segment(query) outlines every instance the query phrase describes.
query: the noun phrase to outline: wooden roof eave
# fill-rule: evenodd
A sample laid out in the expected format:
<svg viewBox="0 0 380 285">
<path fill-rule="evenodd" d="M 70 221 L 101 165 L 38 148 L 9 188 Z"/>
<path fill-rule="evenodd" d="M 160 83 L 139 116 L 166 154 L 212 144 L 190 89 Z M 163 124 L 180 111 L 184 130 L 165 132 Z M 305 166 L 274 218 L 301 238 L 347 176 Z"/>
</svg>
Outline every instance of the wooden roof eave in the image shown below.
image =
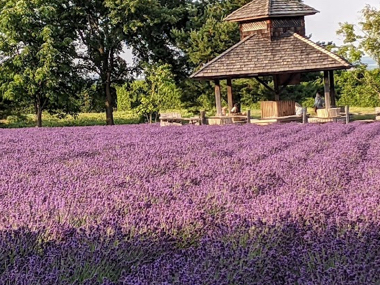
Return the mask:
<svg viewBox="0 0 380 285">
<path fill-rule="evenodd" d="M 223 21 L 230 22 L 243 22 L 255 20 L 259 20 L 275 18 L 292 17 L 297 17 L 314 15 L 320 12 L 318 11 L 314 12 L 310 12 L 306 13 L 305 12 L 301 13 L 285 14 L 266 15 L 251 17 L 238 18 L 234 19 L 235 18 L 229 19 L 227 18 L 229 17 L 224 18 Z"/>
<path fill-rule="evenodd" d="M 260 76 L 269 76 L 285 74 L 304 73 L 318 72 L 327 71 L 346 70 L 352 69 L 355 66 L 349 66 L 334 67 L 328 68 L 322 68 L 310 69 L 296 70 L 280 72 L 263 73 L 251 74 L 253 73 L 229 75 L 207 76 L 199 76 L 201 77 L 194 76 L 190 77 L 191 79 L 203 81 L 223 80 L 228 79 L 235 79 L 252 78 Z"/>
</svg>

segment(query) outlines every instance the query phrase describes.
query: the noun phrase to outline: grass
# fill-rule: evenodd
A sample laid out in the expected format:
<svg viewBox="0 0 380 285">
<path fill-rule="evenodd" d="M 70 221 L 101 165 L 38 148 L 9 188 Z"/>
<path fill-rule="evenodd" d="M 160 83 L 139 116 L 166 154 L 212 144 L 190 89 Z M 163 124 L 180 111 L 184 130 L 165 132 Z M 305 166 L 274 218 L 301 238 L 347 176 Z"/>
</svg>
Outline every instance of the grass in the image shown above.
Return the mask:
<svg viewBox="0 0 380 285">
<path fill-rule="evenodd" d="M 69 116 L 62 118 L 52 115 L 46 114 L 43 115 L 43 127 L 56 127 L 79 126 L 86 126 L 105 125 L 105 113 L 80 113 L 77 117 Z M 0 120 L 0 128 L 14 128 L 35 127 L 36 125 L 35 116 L 31 114 L 22 117 L 10 116 L 5 120 Z M 139 116 L 133 112 L 114 112 L 114 116 L 115 124 L 119 125 L 130 124 L 137 124 L 141 122 Z M 350 111 L 354 116 L 354 120 L 375 120 L 376 116 L 374 108 L 350 107 Z M 190 112 L 184 109 L 182 110 L 168 110 L 165 112 L 179 112 L 184 117 L 198 116 L 198 114 Z M 261 109 L 251 109 L 251 117 L 257 119 L 261 118 Z M 315 114 L 313 108 L 308 108 L 308 113 L 313 116 Z M 214 115 L 212 112 L 207 112 L 207 116 Z"/>
<path fill-rule="evenodd" d="M 44 113 L 42 118 L 43 122 L 43 127 L 57 127 L 80 126 L 86 126 L 105 125 L 106 123 L 105 113 L 82 113 L 75 117 L 69 115 L 64 118 L 60 118 L 56 116 Z M 30 114 L 22 117 L 9 116 L 6 120 L 0 120 L 0 128 L 14 128 L 35 127 L 36 125 L 35 115 Z M 140 119 L 138 115 L 132 112 L 114 112 L 114 117 L 115 123 L 120 125 L 125 124 L 136 124 L 140 122 Z"/>
<path fill-rule="evenodd" d="M 350 107 L 350 113 L 353 114 L 354 120 L 374 120 L 376 119 L 375 108 L 367 107 Z M 252 111 L 251 109 L 251 117 L 257 119 L 261 118 L 261 110 L 257 109 L 253 109 Z M 314 108 L 308 108 L 308 113 L 312 115 L 310 116 L 315 116 Z"/>
<path fill-rule="evenodd" d="M 351 112 L 354 116 L 354 120 L 375 120 L 376 118 L 375 108 L 371 108 L 355 107 L 350 107 L 350 114 Z"/>
</svg>

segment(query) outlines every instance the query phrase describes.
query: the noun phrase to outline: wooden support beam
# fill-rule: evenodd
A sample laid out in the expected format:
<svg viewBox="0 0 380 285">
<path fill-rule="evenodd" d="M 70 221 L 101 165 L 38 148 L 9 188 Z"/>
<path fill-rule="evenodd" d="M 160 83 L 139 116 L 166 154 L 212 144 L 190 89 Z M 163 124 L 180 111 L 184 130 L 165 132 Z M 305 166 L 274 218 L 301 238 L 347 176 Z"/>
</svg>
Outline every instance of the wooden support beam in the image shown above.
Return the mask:
<svg viewBox="0 0 380 285">
<path fill-rule="evenodd" d="M 259 77 L 255 76 L 254 78 L 261 84 L 265 87 L 270 91 L 274 93 L 275 93 L 274 89 L 272 88 L 261 79 Z"/>
<path fill-rule="evenodd" d="M 278 75 L 274 75 L 273 77 L 274 85 L 275 101 L 280 101 L 280 94 L 281 92 L 279 88 L 280 87 L 279 83 L 279 79 Z"/>
<path fill-rule="evenodd" d="M 346 107 L 345 105 L 345 110 L 346 120 L 346 124 L 349 124 L 350 120 L 349 108 L 348 104 Z"/>
<path fill-rule="evenodd" d="M 247 110 L 247 124 L 250 124 L 251 122 L 251 110 Z"/>
<path fill-rule="evenodd" d="M 335 85 L 334 76 L 334 72 L 332 69 L 330 72 L 329 70 L 329 75 L 330 89 L 331 103 L 331 107 L 335 108 L 336 106 L 336 96 Z"/>
<path fill-rule="evenodd" d="M 289 74 L 291 75 L 287 78 L 279 92 L 280 95 L 290 83 L 293 79 L 295 75 L 296 74 Z"/>
<path fill-rule="evenodd" d="M 232 79 L 227 79 L 227 93 L 228 99 L 227 97 L 228 101 L 228 111 L 230 112 L 232 110 L 233 106 L 233 96 L 232 83 Z"/>
<path fill-rule="evenodd" d="M 330 109 L 331 107 L 331 103 L 330 88 L 329 71 L 324 71 L 324 81 L 325 99 L 325 107 L 326 109 Z"/>
<path fill-rule="evenodd" d="M 215 94 L 216 106 L 217 116 L 222 116 L 221 96 L 220 80 L 215 80 Z"/>
</svg>

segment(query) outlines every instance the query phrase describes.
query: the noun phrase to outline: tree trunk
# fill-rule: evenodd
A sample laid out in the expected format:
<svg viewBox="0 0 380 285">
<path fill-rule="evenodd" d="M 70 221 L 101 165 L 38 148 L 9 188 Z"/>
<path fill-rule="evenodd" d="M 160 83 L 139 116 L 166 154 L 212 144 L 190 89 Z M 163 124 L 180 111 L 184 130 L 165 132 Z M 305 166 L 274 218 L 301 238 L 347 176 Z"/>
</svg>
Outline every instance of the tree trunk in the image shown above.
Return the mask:
<svg viewBox="0 0 380 285">
<path fill-rule="evenodd" d="M 42 127 L 42 108 L 40 104 L 37 104 L 36 107 L 36 117 L 37 125 L 35 126 L 39 127 Z"/>
<path fill-rule="evenodd" d="M 107 72 L 107 77 L 105 89 L 106 93 L 106 124 L 109 125 L 114 125 L 113 110 L 112 102 L 111 85 L 111 79 L 110 72 Z"/>
</svg>

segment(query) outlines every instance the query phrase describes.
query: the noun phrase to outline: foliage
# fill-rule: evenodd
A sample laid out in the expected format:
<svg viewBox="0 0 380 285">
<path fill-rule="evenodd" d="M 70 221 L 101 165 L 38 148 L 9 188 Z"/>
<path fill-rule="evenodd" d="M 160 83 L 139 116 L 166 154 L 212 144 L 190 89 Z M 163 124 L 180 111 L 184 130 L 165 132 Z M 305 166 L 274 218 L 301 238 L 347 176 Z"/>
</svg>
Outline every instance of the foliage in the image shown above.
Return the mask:
<svg viewBox="0 0 380 285">
<path fill-rule="evenodd" d="M 379 38 L 380 30 L 380 9 L 366 5 L 362 12 L 364 19 L 364 21 L 360 23 L 362 30 L 364 33 L 363 39 L 361 45 L 366 52 L 374 58 L 380 67 L 380 36 Z"/>
<path fill-rule="evenodd" d="M 163 128 L 153 125 L 77 128 L 1 130 L 0 186 L 0 284 L 63 284 L 89 284 L 100 285 L 123 284 L 219 284 L 334 284 L 341 285 L 376 284 L 380 275 L 379 261 L 380 251 L 380 169 L 380 124 L 353 124 L 347 125 L 340 124 L 314 125 L 291 124 L 262 127 L 251 125 L 237 126 L 186 126 L 179 128 Z"/>
<path fill-rule="evenodd" d="M 34 107 L 37 118 L 37 125 L 42 126 L 41 114 L 43 110 L 54 112 L 74 113 L 79 109 L 74 98 L 79 87 L 79 81 L 72 63 L 75 52 L 73 42 L 75 38 L 75 32 L 64 28 L 71 20 L 70 16 L 71 11 L 61 0 L 34 0 L 28 1 L 20 0 L 0 1 L 0 56 L 2 57 L 0 73 L 0 86 L 4 98 L 14 101 L 21 105 Z"/>
<path fill-rule="evenodd" d="M 117 86 L 115 87 L 116 91 L 117 101 L 117 110 L 120 111 L 130 111 L 131 109 L 131 99 L 125 85 L 121 86 Z"/>
<path fill-rule="evenodd" d="M 139 80 L 135 80 L 126 84 L 122 86 L 116 87 L 117 93 L 117 105 L 119 111 L 127 111 L 132 109 L 136 109 L 141 103 L 141 98 L 149 93 L 149 86 L 144 78 Z"/>
<path fill-rule="evenodd" d="M 107 125 L 114 125 L 113 110 L 115 106 L 116 92 L 113 85 L 123 84 L 130 74 L 131 70 L 121 55 L 128 37 L 123 29 L 123 25 L 113 20 L 111 10 L 108 6 L 107 1 L 101 0 L 92 1 L 82 0 L 75 0 L 71 2 L 74 10 L 72 28 L 78 33 L 78 39 L 77 56 L 79 60 L 78 66 L 82 71 L 92 87 L 95 83 L 97 94 L 100 94 L 106 111 L 106 119 Z M 129 15 L 129 22 L 138 21 L 136 14 L 132 12 Z M 124 1 L 129 3 L 133 3 L 138 6 L 140 1 Z"/>
<path fill-rule="evenodd" d="M 364 52 L 357 47 L 357 42 L 360 37 L 355 34 L 355 28 L 353 24 L 344 23 L 340 25 L 340 29 L 337 32 L 338 35 L 342 35 L 344 38 L 344 45 L 340 47 L 337 49 L 337 53 L 344 58 L 345 58 L 351 62 L 354 66 L 360 66 L 361 64 L 361 60 L 364 54 Z"/>
<path fill-rule="evenodd" d="M 379 39 L 380 27 L 380 11 L 367 5 L 362 12 L 364 21 L 360 23 L 360 27 L 363 33 L 358 34 L 353 24 L 343 23 L 337 33 L 343 35 L 345 39 L 344 42 L 346 44 L 339 48 L 338 52 L 350 60 L 355 64 L 355 70 L 346 71 L 341 73 L 337 78 L 338 89 L 342 95 L 339 104 L 346 104 L 361 107 L 374 107 L 380 105 L 380 69 L 371 70 L 367 70 L 365 65 L 361 63 L 361 59 L 365 52 L 372 56 L 376 60 L 379 65 L 380 61 L 379 59 L 380 51 Z"/>
<path fill-rule="evenodd" d="M 362 67 L 354 70 L 341 73 L 341 75 L 337 77 L 337 83 L 340 88 L 341 97 L 338 104 L 341 105 L 347 105 L 361 107 L 375 107 L 380 105 L 380 69 L 372 70 L 367 70 Z"/>
<path fill-rule="evenodd" d="M 131 96 L 138 96 L 141 98 L 140 104 L 137 108 L 138 113 L 146 117 L 149 123 L 156 121 L 159 111 L 167 109 L 175 109 L 181 107 L 181 100 L 180 102 L 181 90 L 176 85 L 173 74 L 171 73 L 171 69 L 169 65 L 165 64 L 166 65 L 159 65 L 147 66 L 145 70 L 146 78 L 143 85 L 132 86 L 135 93 Z M 140 95 L 143 91 L 148 91 L 144 94 Z"/>
<path fill-rule="evenodd" d="M 154 64 L 159 62 L 163 64 L 169 64 L 176 80 L 182 79 L 187 76 L 186 69 L 186 60 L 182 51 L 178 49 L 175 43 L 175 37 L 172 32 L 173 29 L 180 29 L 188 24 L 188 16 L 189 10 L 192 0 L 144 0 L 138 1 L 134 0 L 122 1 L 114 1 L 108 0 L 106 2 L 111 12 L 113 23 L 123 26 L 123 30 L 127 37 L 123 44 L 131 48 L 135 58 L 136 68 L 140 71 L 144 69 L 146 64 Z"/>
</svg>

